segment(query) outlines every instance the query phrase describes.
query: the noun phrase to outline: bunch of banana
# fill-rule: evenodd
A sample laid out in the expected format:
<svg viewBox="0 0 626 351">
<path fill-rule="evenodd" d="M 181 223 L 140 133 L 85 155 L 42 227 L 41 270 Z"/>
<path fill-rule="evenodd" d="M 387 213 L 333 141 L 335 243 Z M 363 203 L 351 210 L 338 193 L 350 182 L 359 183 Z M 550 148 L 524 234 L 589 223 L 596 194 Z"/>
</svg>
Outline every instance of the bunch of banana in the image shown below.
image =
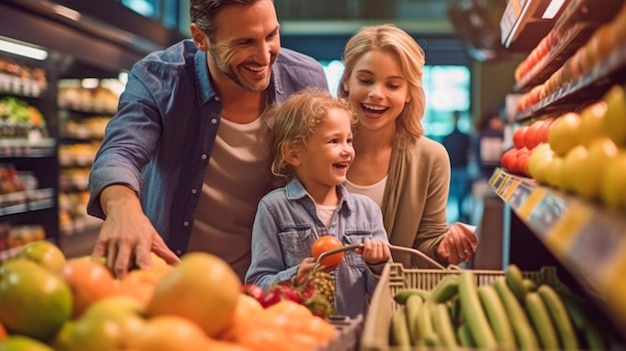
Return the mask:
<svg viewBox="0 0 626 351">
<path fill-rule="evenodd" d="M 516 265 L 510 265 L 503 276 L 498 277 L 490 284 L 478 285 L 476 275 L 469 269 L 445 276 L 432 291 L 410 288 L 398 291 L 394 298 L 397 305 L 390 327 L 390 344 L 401 350 L 408 350 L 413 346 L 452 348 L 459 347 L 489 349 L 524 350 L 551 349 L 575 350 L 579 349 L 606 350 L 614 340 L 608 333 L 599 329 L 572 294 L 558 292 L 548 284 L 537 284 L 524 276 Z"/>
</svg>

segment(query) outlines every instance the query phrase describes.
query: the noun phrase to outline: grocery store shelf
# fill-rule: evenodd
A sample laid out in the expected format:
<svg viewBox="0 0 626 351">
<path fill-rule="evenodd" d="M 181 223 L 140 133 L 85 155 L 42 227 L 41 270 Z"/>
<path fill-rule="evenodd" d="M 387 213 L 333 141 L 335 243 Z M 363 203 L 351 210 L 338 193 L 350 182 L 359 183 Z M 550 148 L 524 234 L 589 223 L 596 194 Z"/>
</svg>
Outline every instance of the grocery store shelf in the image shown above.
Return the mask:
<svg viewBox="0 0 626 351">
<path fill-rule="evenodd" d="M 623 212 L 608 209 L 600 205 L 537 184 L 534 180 L 509 174 L 501 169 L 497 169 L 488 182 L 499 197 L 512 208 L 517 215 L 534 233 L 545 246 L 598 302 L 613 319 L 618 328 L 626 334 L 626 287 L 626 229 L 626 217 Z"/>
<path fill-rule="evenodd" d="M 0 194 L 0 217 L 17 214 L 53 208 L 54 206 L 54 189 L 50 188 L 45 188 L 4 194 Z"/>
<path fill-rule="evenodd" d="M 520 93 L 527 92 L 535 86 L 542 84 L 568 60 L 580 47 L 586 43 L 596 27 L 586 23 L 576 23 L 573 27 L 566 31 L 558 43 L 549 53 L 546 57 L 539 62 L 523 77 L 515 84 L 514 91 Z"/>
<path fill-rule="evenodd" d="M 598 99 L 617 81 L 624 81 L 626 77 L 626 48 L 626 44 L 616 48 L 606 57 L 595 65 L 591 70 L 580 77 L 561 87 L 556 91 L 528 109 L 517 114 L 514 118 L 518 121 L 524 120 L 531 117 L 555 111 L 563 111 L 569 108 L 579 106 L 581 101 L 592 101 Z"/>
<path fill-rule="evenodd" d="M 31 158 L 50 157 L 55 155 L 55 140 L 51 138 L 46 138 L 35 140 L 30 140 L 26 138 L 2 138 L 0 141 L 0 157 L 22 157 Z"/>
<path fill-rule="evenodd" d="M 504 46 L 508 48 L 518 38 L 526 26 L 531 23 L 541 21 L 535 15 L 540 5 L 541 1 L 535 0 L 528 0 L 522 1 L 516 0 L 512 0 L 507 3 L 505 11 L 500 24 L 501 33 L 501 41 Z"/>
<path fill-rule="evenodd" d="M 31 79 L 25 79 L 19 76 L 15 75 L 9 75 L 4 73 L 0 73 L 0 93 L 8 93 L 12 95 L 22 96 L 27 97 L 38 97 L 42 94 L 42 90 L 46 88 L 45 84 L 39 82 Z"/>
</svg>

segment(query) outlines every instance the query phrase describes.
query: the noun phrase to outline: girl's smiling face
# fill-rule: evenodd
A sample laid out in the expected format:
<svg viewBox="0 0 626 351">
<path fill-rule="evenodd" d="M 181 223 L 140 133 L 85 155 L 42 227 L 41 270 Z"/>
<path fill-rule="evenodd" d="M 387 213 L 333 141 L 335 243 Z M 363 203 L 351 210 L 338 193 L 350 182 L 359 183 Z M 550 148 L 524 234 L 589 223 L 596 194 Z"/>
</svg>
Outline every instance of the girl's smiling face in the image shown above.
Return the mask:
<svg viewBox="0 0 626 351">
<path fill-rule="evenodd" d="M 304 146 L 297 150 L 297 161 L 294 165 L 296 175 L 303 184 L 309 193 L 313 195 L 330 190 L 334 191 L 336 186 L 345 182 L 348 168 L 354 158 L 355 153 L 352 143 L 353 137 L 350 112 L 344 109 L 332 108 L 328 113 Z"/>
<path fill-rule="evenodd" d="M 348 98 L 359 117 L 360 127 L 372 130 L 377 130 L 383 128 L 395 128 L 396 119 L 403 109 L 406 102 L 410 101 L 409 86 L 405 78 L 400 65 L 395 57 L 389 53 L 377 49 L 364 53 L 357 61 L 349 78 L 345 83 L 344 89 L 349 92 Z"/>
</svg>

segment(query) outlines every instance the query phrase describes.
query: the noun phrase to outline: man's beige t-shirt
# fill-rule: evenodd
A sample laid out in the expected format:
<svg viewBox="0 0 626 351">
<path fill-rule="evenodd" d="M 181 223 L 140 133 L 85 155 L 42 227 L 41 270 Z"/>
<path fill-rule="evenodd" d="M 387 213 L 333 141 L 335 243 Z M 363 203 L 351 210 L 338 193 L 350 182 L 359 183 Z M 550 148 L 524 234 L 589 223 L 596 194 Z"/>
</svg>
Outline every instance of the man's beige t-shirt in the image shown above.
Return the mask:
<svg viewBox="0 0 626 351">
<path fill-rule="evenodd" d="M 263 142 L 262 117 L 248 124 L 236 124 L 222 118 L 209 163 L 201 193 L 195 214 L 195 218 L 187 251 L 200 251 L 212 253 L 225 259 L 243 280 L 250 263 L 251 247 L 251 233 L 258 202 L 271 188 L 271 181 L 269 175 L 269 156 Z"/>
</svg>

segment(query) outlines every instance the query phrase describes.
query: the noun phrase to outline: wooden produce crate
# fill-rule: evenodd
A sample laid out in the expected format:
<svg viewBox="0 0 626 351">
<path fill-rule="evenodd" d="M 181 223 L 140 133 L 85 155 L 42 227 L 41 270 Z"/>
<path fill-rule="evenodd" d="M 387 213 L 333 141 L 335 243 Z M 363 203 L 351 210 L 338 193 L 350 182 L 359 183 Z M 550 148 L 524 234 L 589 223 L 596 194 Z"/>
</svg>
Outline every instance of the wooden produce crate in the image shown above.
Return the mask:
<svg viewBox="0 0 626 351">
<path fill-rule="evenodd" d="M 393 300 L 393 296 L 401 289 L 410 288 L 417 288 L 431 291 L 446 275 L 459 274 L 460 270 L 454 269 L 441 270 L 437 269 L 407 269 L 398 263 L 389 263 L 384 269 L 377 287 L 373 295 L 370 307 L 365 320 L 360 346 L 360 351 L 385 351 L 394 349 L 389 342 L 389 336 L 390 324 L 394 313 L 399 305 Z M 567 287 L 559 281 L 555 267 L 544 267 L 539 271 L 524 271 L 523 276 L 534 281 L 537 285 L 548 284 L 558 291 L 563 292 L 570 291 Z M 497 277 L 504 276 L 504 271 L 486 270 L 472 270 L 477 279 L 478 285 L 491 284 Z"/>
</svg>

